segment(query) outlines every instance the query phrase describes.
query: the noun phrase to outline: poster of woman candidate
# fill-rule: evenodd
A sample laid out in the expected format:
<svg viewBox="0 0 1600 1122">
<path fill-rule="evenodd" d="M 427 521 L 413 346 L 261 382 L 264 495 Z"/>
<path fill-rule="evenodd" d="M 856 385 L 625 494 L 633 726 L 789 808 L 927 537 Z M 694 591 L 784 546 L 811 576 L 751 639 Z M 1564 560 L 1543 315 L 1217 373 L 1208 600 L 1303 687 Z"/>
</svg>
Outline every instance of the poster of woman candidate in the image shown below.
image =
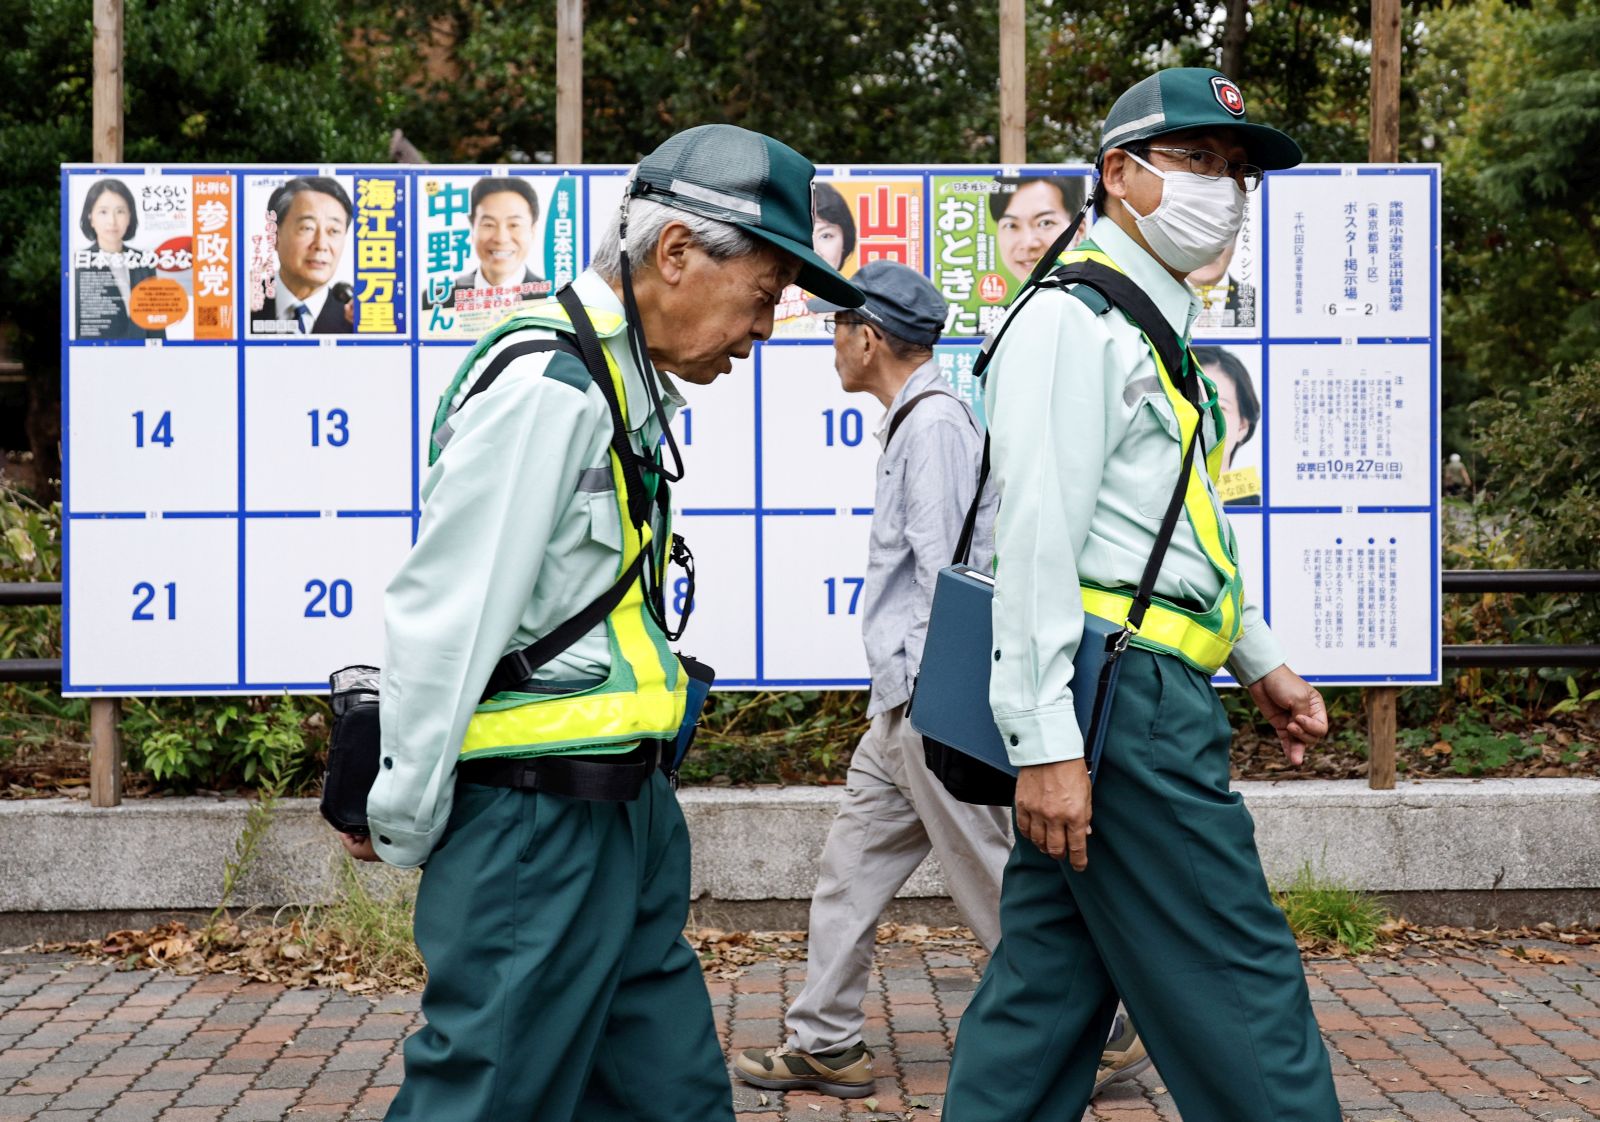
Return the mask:
<svg viewBox="0 0 1600 1122">
<path fill-rule="evenodd" d="M 1264 420 L 1260 384 L 1261 346 L 1229 344 L 1224 346 L 1198 345 L 1192 350 L 1205 376 L 1213 383 L 1224 419 L 1223 458 L 1218 487 L 1219 495 L 1227 506 L 1260 507 L 1263 501 L 1262 454 Z"/>
<path fill-rule="evenodd" d="M 227 339 L 235 337 L 233 311 L 235 275 L 233 178 L 225 175 L 78 175 L 70 176 L 68 250 L 71 339 L 82 341 Z"/>
<path fill-rule="evenodd" d="M 418 204 L 422 339 L 476 339 L 521 304 L 547 299 L 578 274 L 580 221 L 578 181 L 570 175 L 505 174 L 503 169 L 485 170 L 484 174 L 425 175 L 420 178 Z"/>
<path fill-rule="evenodd" d="M 1089 187 L 1088 168 L 1081 172 L 1002 175 L 945 175 L 932 177 L 932 280 L 952 306 L 948 335 L 985 335 L 995 329 L 1037 261 L 1082 208 Z M 1073 241 L 1082 241 L 1083 228 Z"/>
<path fill-rule="evenodd" d="M 288 339 L 314 335 L 405 335 L 405 176 L 396 173 L 335 175 L 249 174 L 244 177 L 244 229 L 246 249 L 245 310 L 250 337 Z"/>
<path fill-rule="evenodd" d="M 848 277 L 867 264 L 879 260 L 890 260 L 923 270 L 923 187 L 919 178 L 842 177 L 817 179 L 813 187 L 813 250 Z M 814 336 L 823 334 L 822 321 L 805 306 L 810 295 L 795 284 L 787 287 L 775 311 L 774 336 Z"/>
</svg>

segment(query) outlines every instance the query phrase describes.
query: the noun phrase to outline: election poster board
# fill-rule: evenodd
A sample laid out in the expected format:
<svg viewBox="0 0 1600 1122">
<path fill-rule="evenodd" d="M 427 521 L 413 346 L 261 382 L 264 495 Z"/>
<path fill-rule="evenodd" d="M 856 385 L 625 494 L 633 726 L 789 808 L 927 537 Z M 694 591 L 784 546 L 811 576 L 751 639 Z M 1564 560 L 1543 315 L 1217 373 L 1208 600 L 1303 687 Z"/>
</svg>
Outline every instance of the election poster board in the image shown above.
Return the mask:
<svg viewBox="0 0 1600 1122">
<path fill-rule="evenodd" d="M 291 166 L 62 167 L 66 694 L 216 694 L 320 691 L 335 667 L 382 661 L 382 591 L 416 536 L 434 405 L 475 338 L 517 306 L 545 298 L 579 272 L 617 214 L 627 167 Z M 1368 684 L 1439 681 L 1439 168 L 1431 165 L 1336 165 L 1269 173 L 1234 247 L 1188 278 L 1200 303 L 1193 344 L 1227 421 L 1220 485 L 1244 578 L 1298 669 L 1314 682 Z M 824 323 L 798 288 L 783 294 L 771 337 L 712 387 L 678 385 L 688 402 L 673 423 L 689 472 L 674 494 L 675 527 L 693 546 L 698 582 L 694 619 L 680 647 L 716 667 L 721 688 L 855 688 L 867 685 L 860 617 L 883 407 L 840 388 Z M 951 387 L 984 420 L 982 388 L 971 375 L 983 336 L 998 326 L 1036 258 L 1076 213 L 1093 184 L 1088 167 L 819 167 L 814 244 L 847 275 L 878 259 L 920 268 L 950 303 L 935 362 Z M 676 577 L 665 591 L 675 611 L 688 590 Z"/>
</svg>

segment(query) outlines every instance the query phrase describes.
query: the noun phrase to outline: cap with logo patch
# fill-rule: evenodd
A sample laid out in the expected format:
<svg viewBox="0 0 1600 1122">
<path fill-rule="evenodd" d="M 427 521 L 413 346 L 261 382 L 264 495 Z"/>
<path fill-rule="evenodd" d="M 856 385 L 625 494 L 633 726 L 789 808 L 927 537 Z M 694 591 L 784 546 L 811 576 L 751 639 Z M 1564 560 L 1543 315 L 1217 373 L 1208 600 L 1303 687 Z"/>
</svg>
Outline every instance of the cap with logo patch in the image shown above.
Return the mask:
<svg viewBox="0 0 1600 1122">
<path fill-rule="evenodd" d="M 1140 81 L 1119 97 L 1104 122 L 1099 157 L 1107 151 L 1182 130 L 1226 128 L 1233 131 L 1247 150 L 1248 160 L 1266 170 L 1286 169 L 1302 163 L 1304 153 L 1292 138 L 1273 127 L 1248 122 L 1243 95 L 1236 84 L 1218 71 L 1207 68 L 1168 68 Z"/>
<path fill-rule="evenodd" d="M 693 127 L 671 137 L 640 162 L 630 183 L 629 194 L 732 225 L 791 254 L 802 262 L 798 283 L 807 290 L 849 309 L 861 306 L 864 295 L 812 249 L 814 166 L 794 149 L 766 135 L 723 123 Z"/>
<path fill-rule="evenodd" d="M 865 302 L 857 309 L 864 318 L 891 334 L 912 344 L 930 346 L 939 340 L 949 306 L 934 285 L 918 271 L 897 262 L 879 260 L 862 267 L 851 279 L 865 297 Z M 840 305 L 820 297 L 807 302 L 811 310 L 824 313 L 842 310 Z"/>
</svg>

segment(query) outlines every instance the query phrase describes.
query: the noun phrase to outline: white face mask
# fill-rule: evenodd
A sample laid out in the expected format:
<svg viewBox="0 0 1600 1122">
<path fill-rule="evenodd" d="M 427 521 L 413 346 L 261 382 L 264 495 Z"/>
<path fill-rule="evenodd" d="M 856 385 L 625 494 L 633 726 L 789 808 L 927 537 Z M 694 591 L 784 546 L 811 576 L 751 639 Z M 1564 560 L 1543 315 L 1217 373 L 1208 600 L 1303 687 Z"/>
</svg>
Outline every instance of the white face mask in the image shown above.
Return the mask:
<svg viewBox="0 0 1600 1122">
<path fill-rule="evenodd" d="M 1122 205 L 1136 221 L 1138 229 L 1155 255 L 1170 267 L 1187 274 L 1211 262 L 1233 244 L 1244 222 L 1246 197 L 1232 176 L 1212 180 L 1191 172 L 1163 172 L 1130 151 L 1127 156 L 1164 181 L 1162 202 L 1150 215 L 1141 216 L 1123 198 Z"/>
</svg>

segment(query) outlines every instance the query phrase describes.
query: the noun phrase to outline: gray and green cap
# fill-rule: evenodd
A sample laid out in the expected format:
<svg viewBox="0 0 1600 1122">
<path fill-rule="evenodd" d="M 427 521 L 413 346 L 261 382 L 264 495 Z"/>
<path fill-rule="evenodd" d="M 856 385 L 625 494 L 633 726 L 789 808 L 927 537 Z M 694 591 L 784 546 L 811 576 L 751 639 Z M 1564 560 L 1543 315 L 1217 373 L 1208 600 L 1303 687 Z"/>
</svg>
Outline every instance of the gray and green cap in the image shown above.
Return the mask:
<svg viewBox="0 0 1600 1122">
<path fill-rule="evenodd" d="M 790 147 L 766 135 L 725 123 L 694 127 L 674 135 L 638 163 L 628 194 L 733 225 L 795 256 L 802 263 L 798 283 L 807 290 L 842 307 L 857 308 L 863 303 L 863 294 L 812 250 L 814 165 Z"/>
<path fill-rule="evenodd" d="M 1099 157 L 1110 150 L 1182 130 L 1227 128 L 1236 133 L 1248 152 L 1250 161 L 1267 170 L 1290 168 L 1302 163 L 1304 153 L 1292 138 L 1273 127 L 1248 122 L 1244 98 L 1237 85 L 1220 72 L 1207 68 L 1168 68 L 1140 81 L 1119 96 L 1104 122 Z"/>
</svg>

